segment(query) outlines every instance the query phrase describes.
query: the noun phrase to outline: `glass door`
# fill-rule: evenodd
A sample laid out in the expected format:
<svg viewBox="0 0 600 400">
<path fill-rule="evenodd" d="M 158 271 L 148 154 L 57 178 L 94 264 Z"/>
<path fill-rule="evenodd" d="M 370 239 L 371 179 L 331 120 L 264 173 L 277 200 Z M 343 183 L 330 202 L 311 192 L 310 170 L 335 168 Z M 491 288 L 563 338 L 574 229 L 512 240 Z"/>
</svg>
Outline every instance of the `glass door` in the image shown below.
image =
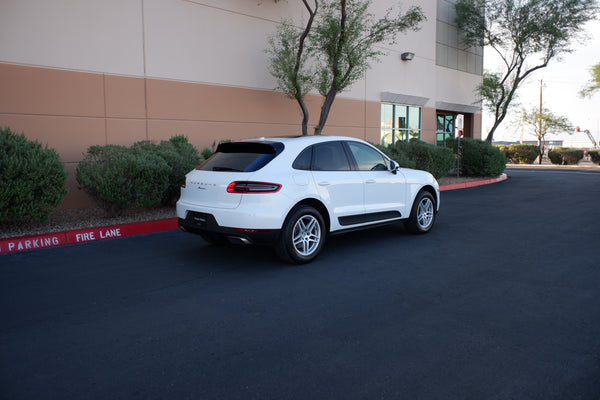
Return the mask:
<svg viewBox="0 0 600 400">
<path fill-rule="evenodd" d="M 436 139 L 436 145 L 445 145 L 445 140 L 450 137 L 454 137 L 454 132 L 455 116 L 451 114 L 437 113 Z"/>
</svg>

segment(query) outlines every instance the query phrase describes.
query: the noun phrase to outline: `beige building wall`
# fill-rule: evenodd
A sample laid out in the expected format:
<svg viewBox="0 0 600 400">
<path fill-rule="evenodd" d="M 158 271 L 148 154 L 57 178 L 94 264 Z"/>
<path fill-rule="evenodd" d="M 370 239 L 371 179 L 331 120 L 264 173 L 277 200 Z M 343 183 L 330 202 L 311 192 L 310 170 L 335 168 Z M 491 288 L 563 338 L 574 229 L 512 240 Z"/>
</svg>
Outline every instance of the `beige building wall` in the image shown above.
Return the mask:
<svg viewBox="0 0 600 400">
<path fill-rule="evenodd" d="M 66 208 L 91 205 L 91 201 L 78 189 L 74 176 L 76 166 L 89 146 L 110 143 L 128 145 L 140 140 L 161 140 L 184 133 L 197 148 L 210 147 L 214 140 L 299 134 L 301 115 L 296 103 L 272 89 L 277 85 L 267 69 L 268 35 L 274 31 L 282 16 L 294 18 L 301 23 L 306 16 L 301 2 L 229 0 L 83 0 L 76 2 L 68 0 L 5 0 L 0 3 L 0 115 L 0 124 L 56 149 L 66 166 L 70 191 L 61 207 Z M 434 143 L 436 105 L 440 102 L 469 105 L 480 76 L 436 66 L 436 0 L 418 1 L 429 18 L 419 31 L 400 36 L 397 44 L 382 46 L 385 54 L 367 73 L 365 77 L 336 99 L 325 129 L 326 134 L 352 136 L 379 143 L 382 93 L 391 93 L 422 99 L 422 139 Z M 314 95 L 307 99 L 311 116 L 309 131 L 317 123 L 321 98 Z M 373 3 L 373 11 L 382 15 L 395 1 L 383 0 Z M 414 51 L 415 59 L 409 62 L 400 60 L 400 53 Z M 481 117 L 475 116 L 475 125 L 480 134 Z"/>
<path fill-rule="evenodd" d="M 0 97 L 0 126 L 6 126 L 57 150 L 69 174 L 68 183 L 70 190 L 61 207 L 66 208 L 91 205 L 91 201 L 78 189 L 74 174 L 76 166 L 90 145 L 113 144 L 130 145 L 139 140 L 160 141 L 182 133 L 199 149 L 210 146 L 221 139 L 239 139 L 264 136 L 295 135 L 300 131 L 300 114 L 296 104 L 279 92 L 145 78 L 128 77 L 6 64 L 0 64 L 0 90 L 8 95 Z M 326 134 L 358 137 L 375 142 L 379 142 L 379 103 L 340 98 L 334 104 L 326 130 Z M 312 115 L 310 126 L 316 126 L 321 99 L 313 95 L 307 100 Z"/>
</svg>

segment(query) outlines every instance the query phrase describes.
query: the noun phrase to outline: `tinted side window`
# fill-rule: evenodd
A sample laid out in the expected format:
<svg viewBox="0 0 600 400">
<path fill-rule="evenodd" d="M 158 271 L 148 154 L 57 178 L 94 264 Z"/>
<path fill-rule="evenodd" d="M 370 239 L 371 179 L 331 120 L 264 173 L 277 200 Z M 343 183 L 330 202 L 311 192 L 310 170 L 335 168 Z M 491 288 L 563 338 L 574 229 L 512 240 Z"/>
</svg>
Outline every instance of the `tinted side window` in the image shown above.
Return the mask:
<svg viewBox="0 0 600 400">
<path fill-rule="evenodd" d="M 364 171 L 383 171 L 388 169 L 385 158 L 378 152 L 370 147 L 356 142 L 347 142 L 350 149 L 356 161 L 359 170 Z"/>
<path fill-rule="evenodd" d="M 296 159 L 293 164 L 293 168 L 295 169 L 304 170 L 311 170 L 312 152 L 313 146 L 309 146 L 309 147 L 302 151 L 301 153 Z"/>
<path fill-rule="evenodd" d="M 328 171 L 343 171 L 350 170 L 350 165 L 348 159 L 344 150 L 342 142 L 328 142 L 322 143 L 313 146 L 312 168 L 313 170 Z"/>
</svg>

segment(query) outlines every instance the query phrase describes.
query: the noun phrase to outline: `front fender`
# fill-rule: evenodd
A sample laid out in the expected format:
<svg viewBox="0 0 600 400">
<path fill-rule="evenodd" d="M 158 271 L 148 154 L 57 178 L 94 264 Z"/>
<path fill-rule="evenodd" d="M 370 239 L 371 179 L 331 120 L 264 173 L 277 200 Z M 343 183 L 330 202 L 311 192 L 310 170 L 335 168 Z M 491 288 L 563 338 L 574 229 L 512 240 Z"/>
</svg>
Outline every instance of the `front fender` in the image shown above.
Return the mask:
<svg viewBox="0 0 600 400">
<path fill-rule="evenodd" d="M 440 203 L 440 197 L 439 184 L 435 178 L 430 173 L 421 170 L 403 169 L 402 172 L 406 179 L 406 183 L 408 190 L 409 204 L 411 208 L 418 193 L 424 188 L 432 193 L 436 199 L 436 212 L 439 211 Z"/>
</svg>

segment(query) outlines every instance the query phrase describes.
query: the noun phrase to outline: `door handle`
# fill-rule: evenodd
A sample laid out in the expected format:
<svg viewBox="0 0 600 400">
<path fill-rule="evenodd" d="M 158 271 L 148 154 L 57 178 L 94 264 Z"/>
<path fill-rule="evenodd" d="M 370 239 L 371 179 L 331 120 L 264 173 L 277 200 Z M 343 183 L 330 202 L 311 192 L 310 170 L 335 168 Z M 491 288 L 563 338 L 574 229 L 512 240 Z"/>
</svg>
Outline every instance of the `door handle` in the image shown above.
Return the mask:
<svg viewBox="0 0 600 400">
<path fill-rule="evenodd" d="M 376 183 L 376 180 L 372 179 L 369 179 L 365 182 L 368 184 L 372 184 Z"/>
<path fill-rule="evenodd" d="M 317 184 L 320 186 L 328 186 L 331 184 L 327 181 L 322 181 Z"/>
</svg>

